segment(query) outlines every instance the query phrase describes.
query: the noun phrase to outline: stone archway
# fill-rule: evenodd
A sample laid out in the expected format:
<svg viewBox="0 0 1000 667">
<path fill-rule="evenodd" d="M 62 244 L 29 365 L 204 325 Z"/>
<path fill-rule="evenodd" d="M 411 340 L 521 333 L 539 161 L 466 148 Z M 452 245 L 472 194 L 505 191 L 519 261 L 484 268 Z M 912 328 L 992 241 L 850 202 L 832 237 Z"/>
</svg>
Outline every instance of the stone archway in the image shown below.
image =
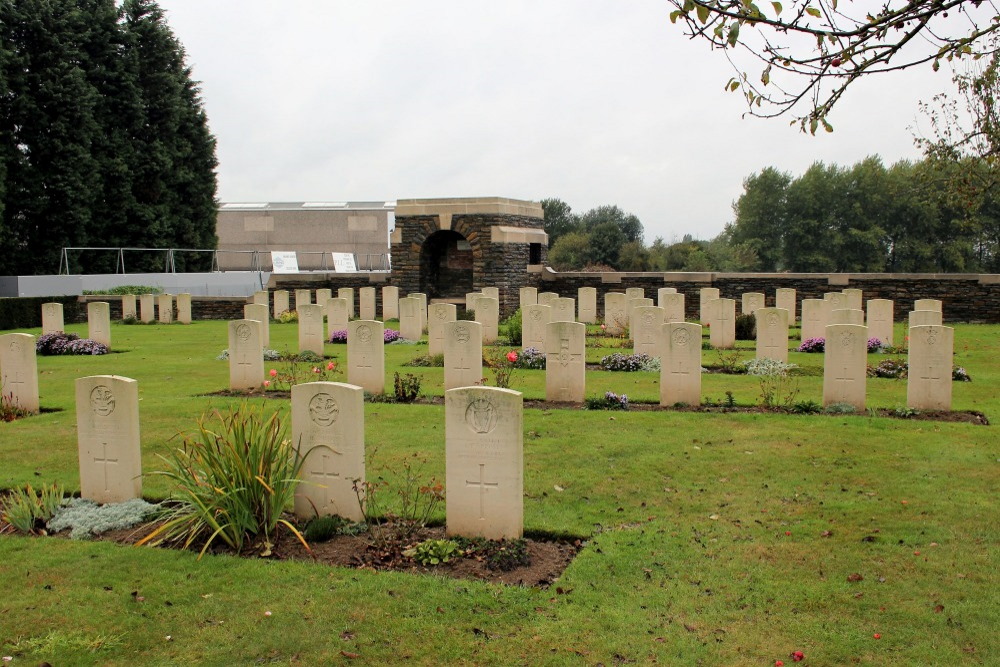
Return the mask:
<svg viewBox="0 0 1000 667">
<path fill-rule="evenodd" d="M 463 298 L 466 293 L 474 291 L 473 252 L 469 241 L 461 234 L 452 230 L 441 230 L 430 234 L 421 245 L 420 260 L 420 291 L 427 294 L 428 298 Z"/>
</svg>

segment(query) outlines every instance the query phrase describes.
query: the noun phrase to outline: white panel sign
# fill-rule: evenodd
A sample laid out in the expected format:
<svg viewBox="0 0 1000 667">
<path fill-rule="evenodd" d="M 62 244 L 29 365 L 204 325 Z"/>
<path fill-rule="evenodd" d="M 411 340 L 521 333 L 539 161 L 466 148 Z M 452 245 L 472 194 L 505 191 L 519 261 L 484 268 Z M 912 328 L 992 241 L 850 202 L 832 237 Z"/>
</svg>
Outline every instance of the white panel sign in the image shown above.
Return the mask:
<svg viewBox="0 0 1000 667">
<path fill-rule="evenodd" d="M 296 252 L 292 251 L 271 251 L 272 263 L 273 268 L 271 272 L 281 274 L 298 273 L 299 271 Z"/>
<path fill-rule="evenodd" d="M 339 253 L 333 252 L 332 255 L 335 272 L 357 272 L 357 270 L 353 253 Z"/>
</svg>

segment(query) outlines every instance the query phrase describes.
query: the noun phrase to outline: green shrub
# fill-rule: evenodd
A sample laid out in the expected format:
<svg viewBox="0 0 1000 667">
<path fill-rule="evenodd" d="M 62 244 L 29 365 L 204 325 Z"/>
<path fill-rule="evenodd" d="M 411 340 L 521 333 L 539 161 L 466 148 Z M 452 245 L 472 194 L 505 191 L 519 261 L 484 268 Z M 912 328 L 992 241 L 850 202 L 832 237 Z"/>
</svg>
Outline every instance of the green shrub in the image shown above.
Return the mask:
<svg viewBox="0 0 1000 667">
<path fill-rule="evenodd" d="M 450 540 L 429 539 L 403 551 L 404 555 L 425 566 L 447 563 L 454 557 L 462 554 L 456 541 Z"/>
<path fill-rule="evenodd" d="M 31 533 L 40 532 L 59 506 L 63 499 L 63 488 L 54 484 L 40 487 L 37 494 L 30 484 L 23 487 L 12 489 L 6 497 L 0 499 L 0 516 L 17 530 L 23 533 Z"/>
<path fill-rule="evenodd" d="M 292 310 L 287 310 L 280 313 L 279 314 L 275 321 L 282 324 L 285 324 L 298 322 L 298 315 L 296 311 Z"/>
<path fill-rule="evenodd" d="M 421 377 L 409 373 L 402 376 L 397 372 L 394 375 L 394 395 L 397 402 L 404 403 L 413 402 L 418 397 L 421 384 Z"/>
<path fill-rule="evenodd" d="M 848 403 L 832 403 L 825 408 L 824 411 L 829 414 L 852 414 L 857 411 L 855 407 Z"/>
<path fill-rule="evenodd" d="M 741 340 L 745 341 L 756 340 L 756 317 L 752 314 L 741 314 L 736 317 L 735 324 L 735 336 L 736 340 Z"/>
<path fill-rule="evenodd" d="M 316 517 L 309 521 L 302 532 L 307 541 L 311 543 L 324 542 L 337 535 L 356 535 L 366 531 L 366 526 L 362 523 L 356 523 L 342 517 L 334 515 L 326 515 Z"/>
<path fill-rule="evenodd" d="M 423 355 L 415 357 L 403 365 L 411 367 L 444 367 L 444 354 L 438 354 L 436 355 Z"/>
<path fill-rule="evenodd" d="M 200 541 L 204 541 L 202 555 L 217 537 L 238 553 L 249 545 L 260 548 L 262 555 L 269 555 L 275 533 L 280 524 L 286 526 L 309 549 L 301 534 L 281 516 L 284 507 L 292 501 L 303 461 L 289 439 L 276 411 L 266 416 L 264 406 L 252 407 L 245 403 L 227 413 L 214 412 L 212 422 L 207 415 L 199 421 L 197 434 L 185 437 L 182 447 L 164 459 L 168 469 L 154 472 L 172 479 L 176 488 L 162 516 L 165 523 L 139 543 L 175 543 L 187 548 Z"/>
<path fill-rule="evenodd" d="M 499 334 L 503 336 L 508 340 L 510 345 L 515 346 L 522 346 L 522 312 L 519 307 L 512 315 L 502 322 L 499 328 Z"/>
<path fill-rule="evenodd" d="M 112 530 L 126 529 L 140 524 L 157 511 L 159 505 L 151 504 L 140 498 L 131 499 L 120 503 L 107 503 L 99 506 L 95 501 L 77 498 L 56 509 L 52 518 L 48 523 L 48 529 L 54 533 L 67 529 L 71 530 L 70 535 L 71 539 L 85 539 Z"/>
<path fill-rule="evenodd" d="M 526 539 L 512 539 L 490 540 L 483 538 L 463 538 L 459 537 L 456 541 L 467 557 L 472 557 L 483 561 L 489 570 L 510 571 L 518 567 L 530 565 L 531 561 L 528 553 Z"/>
<path fill-rule="evenodd" d="M 132 294 L 136 295 L 149 294 L 163 294 L 163 288 L 153 286 L 131 285 L 123 285 L 103 290 L 84 290 L 83 295 L 127 295 Z"/>
</svg>

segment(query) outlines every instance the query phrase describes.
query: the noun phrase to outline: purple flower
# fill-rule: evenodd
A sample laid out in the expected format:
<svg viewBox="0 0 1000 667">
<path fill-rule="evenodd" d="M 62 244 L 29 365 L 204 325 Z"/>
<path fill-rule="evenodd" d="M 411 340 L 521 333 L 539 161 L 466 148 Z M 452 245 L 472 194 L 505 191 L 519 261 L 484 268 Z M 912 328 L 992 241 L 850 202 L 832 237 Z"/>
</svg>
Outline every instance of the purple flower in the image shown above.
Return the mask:
<svg viewBox="0 0 1000 667">
<path fill-rule="evenodd" d="M 814 338 L 809 338 L 802 342 L 798 349 L 799 352 L 810 353 L 820 353 L 825 351 L 825 338 L 821 337 L 816 337 Z"/>
</svg>

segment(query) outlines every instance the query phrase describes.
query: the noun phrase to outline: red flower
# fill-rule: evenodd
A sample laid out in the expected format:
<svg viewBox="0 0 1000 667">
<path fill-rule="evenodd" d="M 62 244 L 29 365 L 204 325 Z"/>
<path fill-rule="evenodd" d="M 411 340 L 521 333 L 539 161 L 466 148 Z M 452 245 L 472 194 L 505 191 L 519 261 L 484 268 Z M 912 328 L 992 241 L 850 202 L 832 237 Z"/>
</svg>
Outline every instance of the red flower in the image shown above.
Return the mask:
<svg viewBox="0 0 1000 667">
<path fill-rule="evenodd" d="M 881 635 L 879 633 L 875 633 L 873 636 L 875 640 L 881 639 Z"/>
<path fill-rule="evenodd" d="M 334 370 L 335 366 L 335 363 L 331 361 L 331 362 L 328 363 L 326 368 L 329 372 L 330 371 Z"/>
<path fill-rule="evenodd" d="M 265 380 L 263 383 L 264 388 L 265 387 L 269 387 L 271 383 L 269 380 Z"/>
<path fill-rule="evenodd" d="M 794 651 L 792 654 L 793 661 L 796 662 L 802 661 L 804 659 L 804 655 L 802 651 Z"/>
<path fill-rule="evenodd" d="M 314 367 L 312 370 L 313 373 L 317 374 L 321 373 L 321 371 L 318 367 Z"/>
<path fill-rule="evenodd" d="M 513 363 L 517 361 L 518 357 L 517 353 L 515 351 L 511 351 L 507 353 L 506 357 L 509 362 Z"/>
<path fill-rule="evenodd" d="M 278 373 L 276 369 L 271 369 L 269 372 L 269 373 L 272 378 L 277 376 Z"/>
<path fill-rule="evenodd" d="M 784 662 L 780 659 L 775 661 L 775 667 L 784 667 Z"/>
</svg>

